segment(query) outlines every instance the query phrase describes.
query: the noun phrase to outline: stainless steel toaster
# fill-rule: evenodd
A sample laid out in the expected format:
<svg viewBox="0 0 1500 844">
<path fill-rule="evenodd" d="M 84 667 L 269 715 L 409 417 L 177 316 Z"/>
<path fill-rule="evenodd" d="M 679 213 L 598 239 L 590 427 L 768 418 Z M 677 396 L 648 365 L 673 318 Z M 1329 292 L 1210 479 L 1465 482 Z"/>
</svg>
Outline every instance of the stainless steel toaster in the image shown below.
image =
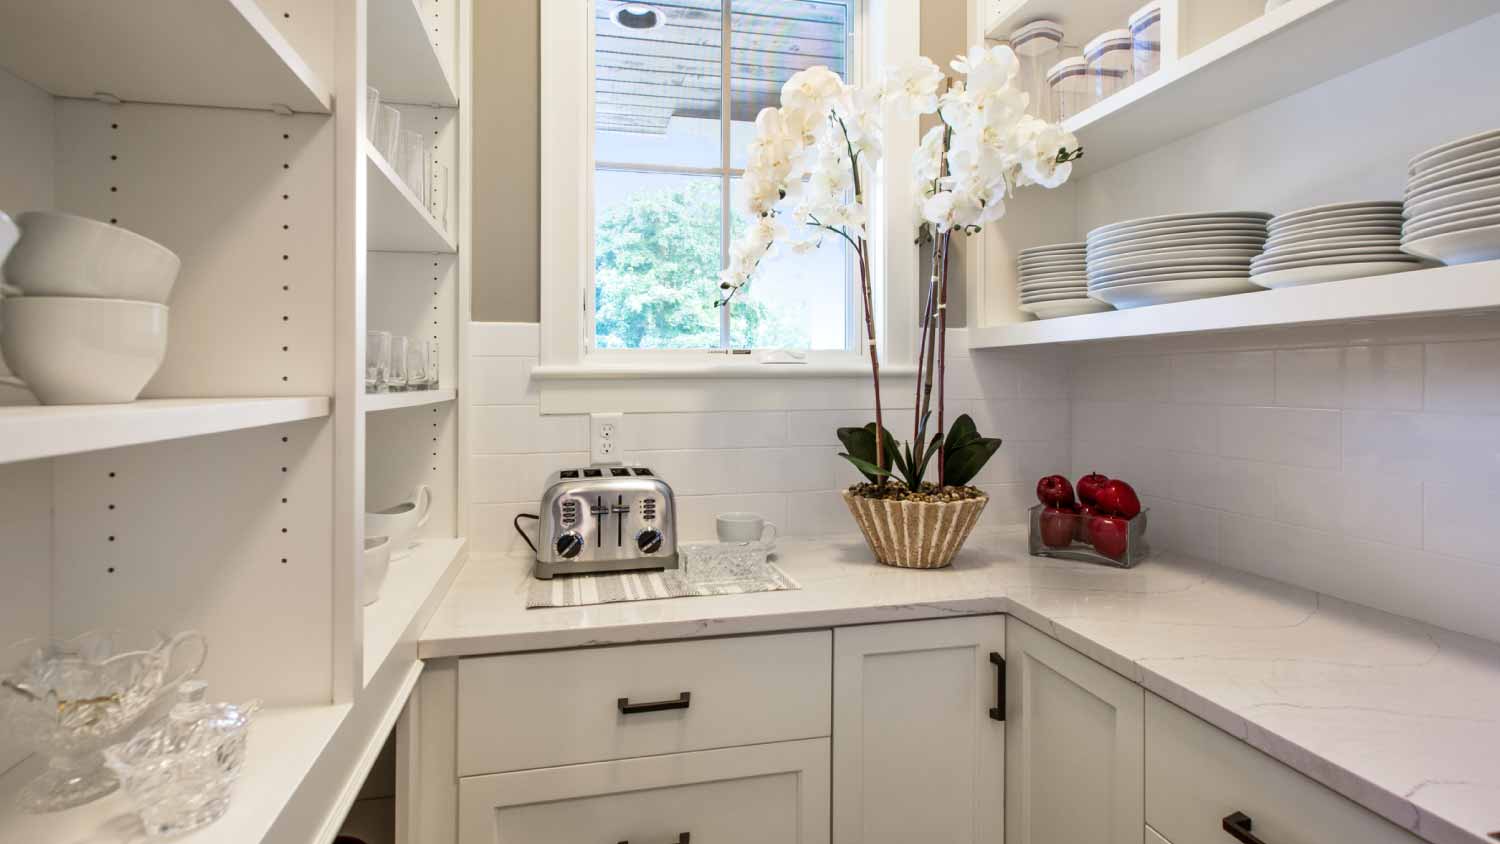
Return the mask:
<svg viewBox="0 0 1500 844">
<path fill-rule="evenodd" d="M 576 574 L 645 569 L 674 569 L 678 567 L 674 498 L 670 486 L 646 467 L 594 466 L 557 471 L 549 477 L 540 505 L 537 558 L 534 575 L 547 580 L 558 574 Z"/>
</svg>

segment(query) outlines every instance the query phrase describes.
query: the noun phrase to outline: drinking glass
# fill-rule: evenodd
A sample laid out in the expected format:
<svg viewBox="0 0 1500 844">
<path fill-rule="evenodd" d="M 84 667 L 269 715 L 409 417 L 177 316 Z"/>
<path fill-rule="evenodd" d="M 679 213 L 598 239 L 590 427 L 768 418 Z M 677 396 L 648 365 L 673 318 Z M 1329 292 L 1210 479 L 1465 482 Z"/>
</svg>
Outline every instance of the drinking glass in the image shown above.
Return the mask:
<svg viewBox="0 0 1500 844">
<path fill-rule="evenodd" d="M 387 383 L 390 391 L 397 392 L 405 391 L 408 385 L 407 352 L 410 343 L 406 336 L 393 336 L 391 340 L 391 349 L 389 371 L 387 378 Z"/>
<path fill-rule="evenodd" d="M 426 167 L 427 156 L 425 149 L 426 143 L 424 133 L 413 131 L 402 131 L 397 161 L 398 173 L 425 208 L 428 202 Z"/>
<path fill-rule="evenodd" d="M 394 166 L 400 133 L 401 114 L 399 110 L 391 106 L 382 104 L 379 108 L 379 116 L 372 141 L 378 152 L 390 163 Z"/>
<path fill-rule="evenodd" d="M 415 340 L 410 343 L 407 353 L 407 383 L 409 392 L 430 389 L 429 379 L 426 370 L 426 355 L 424 342 Z"/>
<path fill-rule="evenodd" d="M 376 127 L 380 112 L 380 92 L 375 87 L 367 87 L 366 108 L 367 128 L 366 126 L 367 136 L 373 141 L 376 136 Z"/>
<path fill-rule="evenodd" d="M 440 355 L 439 342 L 434 339 L 425 341 L 427 364 L 426 370 L 429 389 L 439 389 L 441 384 L 439 363 Z"/>
<path fill-rule="evenodd" d="M 383 391 L 387 386 L 391 361 L 392 335 L 387 331 L 368 331 L 367 338 L 365 369 L 365 385 L 367 393 L 375 393 Z"/>
</svg>

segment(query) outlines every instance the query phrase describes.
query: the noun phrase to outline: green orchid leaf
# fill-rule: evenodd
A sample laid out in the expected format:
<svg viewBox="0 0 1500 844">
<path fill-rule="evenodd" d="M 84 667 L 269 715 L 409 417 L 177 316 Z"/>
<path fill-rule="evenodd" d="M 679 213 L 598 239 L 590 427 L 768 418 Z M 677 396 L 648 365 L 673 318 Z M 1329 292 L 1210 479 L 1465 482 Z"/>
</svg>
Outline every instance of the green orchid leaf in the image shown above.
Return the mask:
<svg viewBox="0 0 1500 844">
<path fill-rule="evenodd" d="M 846 453 L 840 453 L 839 456 L 847 460 L 853 465 L 873 483 L 879 482 L 879 478 L 889 477 L 891 473 L 874 465 L 873 463 Z"/>
<path fill-rule="evenodd" d="M 956 449 L 946 452 L 944 458 L 945 484 L 952 486 L 964 486 L 969 484 L 1003 443 L 999 438 L 980 438 Z"/>
<path fill-rule="evenodd" d="M 961 448 L 980 438 L 976 425 L 968 414 L 961 414 L 952 424 L 946 433 L 947 447 L 949 451 Z"/>
</svg>

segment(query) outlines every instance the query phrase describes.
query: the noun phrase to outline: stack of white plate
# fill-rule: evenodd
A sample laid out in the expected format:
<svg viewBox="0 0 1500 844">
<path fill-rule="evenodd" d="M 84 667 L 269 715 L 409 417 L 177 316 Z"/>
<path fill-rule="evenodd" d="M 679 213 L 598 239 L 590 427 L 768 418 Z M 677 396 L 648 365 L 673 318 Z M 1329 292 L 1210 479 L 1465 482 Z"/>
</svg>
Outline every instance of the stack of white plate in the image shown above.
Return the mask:
<svg viewBox="0 0 1500 844">
<path fill-rule="evenodd" d="M 1430 149 L 1410 161 L 1405 201 L 1406 223 L 1402 243 L 1407 252 L 1451 265 L 1500 258 L 1500 128 L 1461 139 Z"/>
<path fill-rule="evenodd" d="M 1088 297 L 1085 244 L 1080 243 L 1065 243 L 1022 249 L 1018 259 L 1020 309 L 1043 319 L 1069 316 L 1111 310 L 1110 306 Z"/>
<path fill-rule="evenodd" d="M 1269 288 L 1280 288 L 1392 273 L 1421 268 L 1421 260 L 1403 252 L 1401 243 L 1402 203 L 1391 201 L 1366 201 L 1322 205 L 1278 215 L 1268 223 L 1269 237 L 1264 252 L 1252 261 L 1251 278 L 1258 285 Z"/>
<path fill-rule="evenodd" d="M 1260 289 L 1249 281 L 1251 259 L 1262 251 L 1266 238 L 1266 223 L 1271 215 L 1259 212 L 1222 211 L 1167 215 L 1115 223 L 1092 230 L 1087 237 L 1087 273 L 1090 296 L 1122 309 L 1256 291 Z"/>
</svg>

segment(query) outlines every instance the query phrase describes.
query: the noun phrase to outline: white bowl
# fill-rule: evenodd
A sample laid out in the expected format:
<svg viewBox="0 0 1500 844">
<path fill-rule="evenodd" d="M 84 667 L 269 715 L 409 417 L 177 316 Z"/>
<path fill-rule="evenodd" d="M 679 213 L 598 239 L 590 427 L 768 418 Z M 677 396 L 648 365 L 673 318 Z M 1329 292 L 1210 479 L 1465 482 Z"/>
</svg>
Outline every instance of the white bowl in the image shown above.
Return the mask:
<svg viewBox="0 0 1500 844">
<path fill-rule="evenodd" d="M 19 377 L 43 405 L 129 402 L 135 400 L 163 362 L 168 340 L 168 307 L 155 303 L 109 299 L 66 297 L 12 296 L 0 301 L 0 351 L 9 369 Z"/>
<path fill-rule="evenodd" d="M 370 536 L 388 536 L 391 541 L 391 559 L 401 559 L 408 555 L 417 530 L 426 524 L 430 514 L 433 494 L 427 485 L 419 485 L 408 500 L 376 512 L 367 512 L 365 518 L 365 535 Z"/>
<path fill-rule="evenodd" d="M 84 217 L 56 212 L 27 211 L 17 217 L 22 236 L 4 264 L 5 281 L 29 296 L 78 297 L 128 300 L 166 304 L 181 266 L 179 257 L 167 248 L 143 236 L 111 224 Z"/>
<path fill-rule="evenodd" d="M 364 542 L 363 564 L 362 605 L 368 606 L 377 602 L 389 571 L 392 545 L 391 539 L 386 536 L 367 537 Z"/>
<path fill-rule="evenodd" d="M 1436 234 L 1408 240 L 1403 247 L 1407 253 L 1453 265 L 1480 261 L 1500 259 L 1500 223 L 1490 226 L 1447 233 Z"/>
<path fill-rule="evenodd" d="M 1345 250 L 1284 256 L 1273 256 L 1265 260 L 1251 263 L 1252 271 L 1266 272 L 1273 269 L 1319 264 L 1363 262 L 1398 261 L 1409 258 L 1399 245 L 1379 249 Z"/>
<path fill-rule="evenodd" d="M 1229 277 L 1219 277 L 1177 282 L 1157 282 L 1128 285 L 1091 291 L 1090 296 L 1119 308 L 1131 308 L 1259 291 L 1264 289 L 1251 283 L 1247 278 Z"/>
<path fill-rule="evenodd" d="M 1272 289 L 1306 285 L 1410 271 L 1423 268 L 1418 261 L 1373 261 L 1296 266 L 1252 274 L 1251 281 L 1260 286 Z"/>
<path fill-rule="evenodd" d="M 1113 307 L 1106 303 L 1089 298 L 1081 299 L 1021 304 L 1020 310 L 1034 315 L 1040 319 L 1048 319 L 1111 311 Z"/>
</svg>

